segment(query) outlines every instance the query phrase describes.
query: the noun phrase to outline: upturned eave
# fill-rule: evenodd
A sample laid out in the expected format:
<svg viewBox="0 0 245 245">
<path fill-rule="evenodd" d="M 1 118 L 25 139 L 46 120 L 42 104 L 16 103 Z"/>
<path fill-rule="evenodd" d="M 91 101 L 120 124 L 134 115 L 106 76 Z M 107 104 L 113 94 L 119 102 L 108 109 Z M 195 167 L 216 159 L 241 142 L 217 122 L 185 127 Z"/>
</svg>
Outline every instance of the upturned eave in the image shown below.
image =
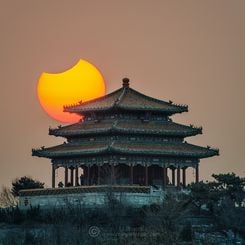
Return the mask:
<svg viewBox="0 0 245 245">
<path fill-rule="evenodd" d="M 104 135 L 113 133 L 114 134 L 126 134 L 145 135 L 166 136 L 183 137 L 187 137 L 202 134 L 202 127 L 195 127 L 192 125 L 188 126 L 175 123 L 171 122 L 162 122 L 162 123 L 151 121 L 147 122 L 143 122 L 139 120 L 137 121 L 124 121 L 126 122 L 116 120 L 111 122 L 90 122 L 88 123 L 84 122 L 56 128 L 53 129 L 49 128 L 49 135 L 65 137 L 70 138 L 68 137 L 85 136 Z"/>
<path fill-rule="evenodd" d="M 107 142 L 98 144 L 91 142 L 87 144 L 82 145 L 69 143 L 60 145 L 54 147 L 37 149 L 32 149 L 32 154 L 33 156 L 49 158 L 51 159 L 56 158 L 79 157 L 90 155 L 116 154 L 137 155 L 161 156 L 180 157 L 184 157 L 205 158 L 214 156 L 219 154 L 219 150 L 214 148 L 198 146 L 186 143 L 179 143 L 151 144 L 143 142 L 126 142 L 115 141 L 111 142 Z"/>
<path fill-rule="evenodd" d="M 133 89 L 128 86 L 123 86 L 123 87 L 111 93 L 96 99 L 89 101 L 85 102 L 81 102 L 77 104 L 64 106 L 64 112 L 77 113 L 83 115 L 87 113 L 96 112 L 115 110 L 140 111 L 158 112 L 165 113 L 171 115 L 177 113 L 188 112 L 188 105 L 181 105 L 175 104 L 171 101 L 168 102 L 151 97 L 143 94 Z"/>
</svg>

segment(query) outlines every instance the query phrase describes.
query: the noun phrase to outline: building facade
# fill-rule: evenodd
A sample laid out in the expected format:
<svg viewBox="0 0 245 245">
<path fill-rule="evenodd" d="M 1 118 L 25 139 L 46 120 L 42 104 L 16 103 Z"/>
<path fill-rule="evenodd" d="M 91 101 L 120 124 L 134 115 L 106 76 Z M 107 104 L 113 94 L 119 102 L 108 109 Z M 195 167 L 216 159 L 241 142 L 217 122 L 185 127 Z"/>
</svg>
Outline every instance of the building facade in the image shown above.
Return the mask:
<svg viewBox="0 0 245 245">
<path fill-rule="evenodd" d="M 64 168 L 64 186 L 82 186 L 103 185 L 156 186 L 165 188 L 168 185 L 186 187 L 186 168 L 193 168 L 195 171 L 195 181 L 199 182 L 199 165 L 200 159 L 214 156 L 219 154 L 218 149 L 214 149 L 210 147 L 203 147 L 187 143 L 184 138 L 202 133 L 202 128 L 191 125 L 187 126 L 173 122 L 170 117 L 176 113 L 188 112 L 188 107 L 185 105 L 177 105 L 170 101 L 167 102 L 150 97 L 138 92 L 129 86 L 129 79 L 125 78 L 123 81 L 122 87 L 115 91 L 102 97 L 86 102 L 73 105 L 65 106 L 64 111 L 68 113 L 75 113 L 81 115 L 81 120 L 77 123 L 66 126 L 61 126 L 49 129 L 49 134 L 58 137 L 64 137 L 66 140 L 63 144 L 48 148 L 32 149 L 32 156 L 50 158 L 52 163 L 52 188 L 57 187 L 55 176 L 55 171 L 59 168 Z"/>
</svg>

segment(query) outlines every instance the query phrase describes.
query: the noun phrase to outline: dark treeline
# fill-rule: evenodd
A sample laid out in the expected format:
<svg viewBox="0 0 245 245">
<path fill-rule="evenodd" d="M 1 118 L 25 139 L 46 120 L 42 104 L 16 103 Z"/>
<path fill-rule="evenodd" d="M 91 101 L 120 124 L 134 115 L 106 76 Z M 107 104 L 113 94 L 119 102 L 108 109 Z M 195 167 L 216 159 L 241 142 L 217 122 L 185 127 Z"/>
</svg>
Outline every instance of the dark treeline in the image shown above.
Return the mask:
<svg viewBox="0 0 245 245">
<path fill-rule="evenodd" d="M 149 238 L 153 245 L 164 241 L 168 244 L 172 244 L 181 241 L 191 241 L 192 237 L 192 233 L 189 222 L 183 222 L 183 218 L 186 213 L 182 210 L 187 203 L 183 201 L 174 202 L 172 196 L 168 196 L 163 206 L 157 205 L 145 206 L 141 208 L 126 207 L 120 204 L 115 202 L 111 205 L 102 208 L 92 209 L 85 209 L 79 206 L 68 206 L 64 208 L 56 208 L 48 210 L 42 210 L 38 207 L 23 211 L 17 207 L 9 209 L 1 210 L 0 215 L 0 220 L 6 224 L 18 226 L 25 230 L 25 236 L 23 232 L 23 244 L 27 244 L 26 238 L 33 240 L 34 244 L 45 244 L 45 237 L 49 236 L 49 244 L 86 244 L 85 241 L 89 244 L 132 244 L 133 240 L 137 244 L 149 244 Z M 30 228 L 34 229 L 36 227 L 45 227 L 46 236 L 37 236 L 32 232 L 30 232 Z M 99 236 L 90 234 L 90 227 L 94 227 L 100 232 Z M 11 235 L 10 244 L 14 244 L 15 240 L 12 233 Z M 111 243 L 105 243 L 111 238 Z"/>
<path fill-rule="evenodd" d="M 206 234 L 218 233 L 225 239 L 245 239 L 245 209 L 244 205 L 245 195 L 245 179 L 239 177 L 234 174 L 226 174 L 224 175 L 213 175 L 215 181 L 209 182 L 202 182 L 188 186 L 187 193 L 168 193 L 162 205 L 157 205 L 145 206 L 140 208 L 126 207 L 111 196 L 108 200 L 108 205 L 102 208 L 90 209 L 71 205 L 61 208 L 51 208 L 47 210 L 42 210 L 38 207 L 23 211 L 16 207 L 5 209 L 0 209 L 0 223 L 5 224 L 6 227 L 10 227 L 11 233 L 3 238 L 0 244 L 93 244 L 192 244 L 193 240 L 204 238 L 201 244 L 219 244 L 207 239 Z M 13 233 L 14 228 L 21 231 Z M 198 238 L 197 234 L 203 234 Z M 232 236 L 228 235 L 232 232 Z"/>
</svg>

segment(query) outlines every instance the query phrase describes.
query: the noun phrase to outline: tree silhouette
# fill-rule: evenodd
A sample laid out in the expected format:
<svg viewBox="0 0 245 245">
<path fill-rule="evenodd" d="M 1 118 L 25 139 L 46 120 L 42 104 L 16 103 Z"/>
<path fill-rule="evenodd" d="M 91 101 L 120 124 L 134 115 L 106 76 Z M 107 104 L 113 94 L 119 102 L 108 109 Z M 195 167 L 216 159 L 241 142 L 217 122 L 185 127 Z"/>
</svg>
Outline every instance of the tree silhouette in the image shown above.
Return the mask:
<svg viewBox="0 0 245 245">
<path fill-rule="evenodd" d="M 245 178 L 237 176 L 233 173 L 226 174 L 219 174 L 217 175 L 213 174 L 212 177 L 216 180 L 212 182 L 202 182 L 195 184 L 190 185 L 191 193 L 190 197 L 193 202 L 200 208 L 204 204 L 208 207 L 214 219 L 221 229 L 232 229 L 236 233 L 242 234 L 244 238 L 245 230 L 244 226 L 245 220 Z"/>
<path fill-rule="evenodd" d="M 12 187 L 11 191 L 14 196 L 19 196 L 19 191 L 22 190 L 27 189 L 31 189 L 44 188 L 44 183 L 41 182 L 37 180 L 35 180 L 30 177 L 25 176 L 20 178 L 15 179 L 12 183 Z"/>
</svg>

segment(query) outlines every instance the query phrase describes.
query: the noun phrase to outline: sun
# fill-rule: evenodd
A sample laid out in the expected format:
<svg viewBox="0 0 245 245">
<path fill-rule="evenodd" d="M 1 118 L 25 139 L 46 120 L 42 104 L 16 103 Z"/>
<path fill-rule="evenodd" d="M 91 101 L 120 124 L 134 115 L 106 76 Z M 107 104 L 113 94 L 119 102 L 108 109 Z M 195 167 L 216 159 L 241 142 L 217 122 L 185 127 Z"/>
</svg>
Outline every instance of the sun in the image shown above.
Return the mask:
<svg viewBox="0 0 245 245">
<path fill-rule="evenodd" d="M 69 69 L 61 73 L 52 74 L 48 73 L 42 73 L 39 79 L 38 83 L 37 90 L 39 101 L 42 107 L 49 116 L 58 121 L 66 123 L 70 123 L 77 122 L 81 118 L 79 115 L 67 113 L 63 112 L 63 106 L 77 103 L 81 101 L 84 102 L 105 95 L 105 83 L 102 75 L 98 69 L 92 64 L 87 61 L 80 59 L 76 65 Z"/>
</svg>

